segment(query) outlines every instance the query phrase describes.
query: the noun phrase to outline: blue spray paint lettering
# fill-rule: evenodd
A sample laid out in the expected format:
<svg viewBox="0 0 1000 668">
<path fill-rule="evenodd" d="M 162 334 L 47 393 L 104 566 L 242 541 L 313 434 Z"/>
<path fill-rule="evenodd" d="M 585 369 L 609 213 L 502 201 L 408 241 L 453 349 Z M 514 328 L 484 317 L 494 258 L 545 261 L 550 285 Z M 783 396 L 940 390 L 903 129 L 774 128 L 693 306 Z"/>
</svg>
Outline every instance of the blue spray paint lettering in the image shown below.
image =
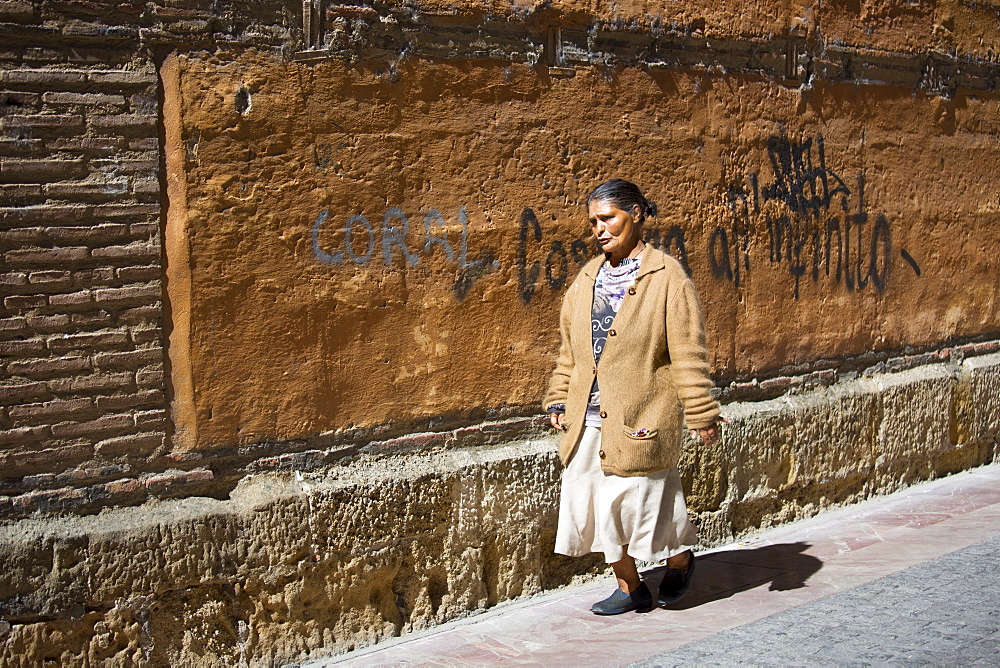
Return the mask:
<svg viewBox="0 0 1000 668">
<path fill-rule="evenodd" d="M 338 264 L 344 261 L 343 253 L 338 252 L 331 254 L 324 251 L 321 247 L 319 241 L 319 235 L 323 225 L 329 216 L 329 209 L 324 209 L 318 215 L 312 230 L 312 243 L 314 254 L 319 261 L 326 264 Z"/>
<path fill-rule="evenodd" d="M 434 244 L 440 245 L 444 249 L 448 262 L 453 262 L 455 258 L 453 248 L 447 238 L 447 235 L 439 236 L 432 234 L 432 223 L 436 223 L 443 228 L 445 227 L 445 222 L 441 214 L 435 209 L 431 209 L 426 215 L 424 220 L 425 240 L 423 251 L 424 255 L 430 256 Z M 460 212 L 461 216 L 464 212 L 464 208 Z"/>
<path fill-rule="evenodd" d="M 349 218 L 345 227 L 345 244 L 348 253 L 355 264 L 367 264 L 371 257 L 374 249 L 375 239 L 375 233 L 368 219 L 361 215 L 354 215 Z M 353 236 L 354 224 L 358 222 L 363 224 L 367 233 L 367 247 L 364 255 L 359 256 L 354 253 Z"/>
<path fill-rule="evenodd" d="M 394 245 L 399 248 L 406 264 L 410 266 L 415 266 L 420 262 L 417 254 L 410 251 L 406 245 L 406 238 L 409 232 L 409 221 L 404 212 L 398 208 L 393 207 L 387 210 L 383 218 L 382 235 L 383 258 L 386 266 L 391 266 L 393 257 L 392 249 Z M 401 228 L 390 224 L 391 220 L 400 220 Z"/>
<path fill-rule="evenodd" d="M 461 205 L 457 214 L 461 229 L 459 245 L 457 254 L 444 228 L 446 223 L 441 213 L 435 209 L 429 209 L 424 218 L 423 234 L 424 242 L 416 251 L 407 246 L 407 239 L 410 234 L 410 222 L 404 211 L 396 207 L 389 208 L 384 214 L 379 236 L 382 250 L 381 256 L 385 266 L 392 266 L 397 255 L 402 257 L 404 266 L 415 267 L 420 263 L 420 254 L 430 257 L 435 250 L 443 251 L 447 263 L 456 265 L 458 272 L 453 288 L 458 299 L 464 299 L 475 280 L 499 268 L 495 250 L 483 247 L 477 259 L 469 259 L 469 226 L 467 210 Z M 356 214 L 349 217 L 344 226 L 344 250 L 351 261 L 358 265 L 368 265 L 372 259 L 377 241 L 375 228 L 364 215 Z M 324 249 L 321 242 L 321 235 L 330 218 L 329 209 L 324 209 L 316 217 L 312 231 L 312 245 L 315 258 L 323 264 L 339 265 L 346 262 L 345 253 L 340 250 L 332 251 Z M 362 233 L 365 238 L 364 253 L 358 254 L 356 246 Z M 434 233 L 433 227 L 440 225 L 442 229 L 440 233 Z"/>
</svg>

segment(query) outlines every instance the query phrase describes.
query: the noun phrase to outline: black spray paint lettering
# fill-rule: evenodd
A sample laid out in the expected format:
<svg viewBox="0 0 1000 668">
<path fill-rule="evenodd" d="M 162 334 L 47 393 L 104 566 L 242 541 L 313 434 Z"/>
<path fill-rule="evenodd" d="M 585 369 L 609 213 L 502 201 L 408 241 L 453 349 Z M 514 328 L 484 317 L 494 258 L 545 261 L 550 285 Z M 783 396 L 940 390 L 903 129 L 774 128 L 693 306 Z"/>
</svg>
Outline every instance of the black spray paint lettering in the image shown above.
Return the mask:
<svg viewBox="0 0 1000 668">
<path fill-rule="evenodd" d="M 321 171 L 325 170 L 331 166 L 334 162 L 334 147 L 330 144 L 313 144 L 313 162 L 317 169 Z"/>
<path fill-rule="evenodd" d="M 519 285 L 519 295 L 523 303 L 527 304 L 532 301 L 542 269 L 541 263 L 536 261 L 528 265 L 528 242 L 541 243 L 543 236 L 541 226 L 532 208 L 524 208 L 521 214 L 519 232 L 519 239 L 516 257 Z M 570 242 L 568 252 L 563 240 L 553 240 L 548 245 L 548 251 L 544 264 L 545 279 L 551 289 L 558 290 L 563 288 L 570 275 L 570 256 L 579 267 L 585 264 L 588 258 L 588 248 L 584 241 L 578 239 Z"/>
<path fill-rule="evenodd" d="M 768 240 L 768 261 L 785 265 L 794 280 L 793 298 L 798 299 L 802 277 L 810 273 L 814 283 L 832 275 L 836 285 L 842 282 L 848 291 L 864 290 L 870 283 L 879 294 L 888 288 L 893 254 L 891 228 L 885 215 L 879 214 L 870 222 L 866 204 L 864 174 L 858 174 L 856 190 L 852 191 L 835 172 L 827 167 L 823 136 L 797 144 L 783 137 L 772 137 L 768 143 L 768 153 L 775 180 L 761 188 L 756 175 L 749 176 L 749 188 L 741 184 L 731 185 L 727 194 L 731 217 L 730 227 L 717 226 L 710 236 L 708 250 L 710 268 L 716 278 L 732 282 L 738 289 L 743 276 L 751 271 L 751 239 L 765 202 L 781 203 L 788 212 L 776 212 L 772 208 L 762 217 Z M 900 255 L 919 277 L 921 268 L 905 249 L 900 249 Z M 852 195 L 856 208 L 851 211 Z"/>
<path fill-rule="evenodd" d="M 583 239 L 575 239 L 568 243 L 564 240 L 557 239 L 547 242 L 543 241 L 543 230 L 534 211 L 526 206 L 521 213 L 516 258 L 518 274 L 518 294 L 523 303 L 529 304 L 534 297 L 542 274 L 550 288 L 555 291 L 561 290 L 571 276 L 570 261 L 581 267 L 601 250 Z M 649 227 L 645 229 L 644 241 L 676 257 L 690 276 L 683 230 L 678 226 L 673 226 L 664 233 L 661 229 Z M 528 262 L 529 252 L 539 246 L 543 247 L 529 254 L 537 256 L 546 253 L 544 263 L 538 261 Z"/>
<path fill-rule="evenodd" d="M 823 135 L 817 135 L 815 144 L 817 151 L 813 153 L 813 138 L 807 139 L 800 144 L 795 143 L 784 137 L 772 136 L 768 141 L 768 155 L 774 175 L 774 182 L 762 189 L 763 201 L 782 201 L 793 213 L 803 216 L 811 215 L 816 216 L 828 209 L 833 198 L 838 194 L 849 195 L 849 191 L 843 181 L 826 165 Z"/>
<path fill-rule="evenodd" d="M 530 230 L 533 234 L 535 243 L 543 240 L 541 227 L 533 210 L 526 207 L 522 212 L 519 230 L 519 241 L 517 251 L 517 259 L 519 282 L 519 295 L 522 301 L 526 304 L 532 300 L 540 271 L 538 262 L 531 263 L 530 269 L 527 264 L 527 243 Z"/>
<path fill-rule="evenodd" d="M 691 276 L 691 270 L 689 266 L 684 232 L 680 226 L 675 225 L 667 229 L 665 235 L 663 229 L 646 226 L 644 233 L 644 242 L 669 254 L 679 261 L 688 276 Z"/>
<path fill-rule="evenodd" d="M 343 167 L 337 159 L 337 153 L 349 145 L 348 141 L 342 141 L 336 146 L 329 143 L 315 143 L 312 147 L 312 158 L 316 171 L 324 172 L 331 168 L 336 172 L 342 171 Z M 333 123 L 341 132 L 347 134 L 347 132 L 343 127 Z"/>
<path fill-rule="evenodd" d="M 400 258 L 404 266 L 415 267 L 420 264 L 421 256 L 429 257 L 436 251 L 443 252 L 447 263 L 456 265 L 458 272 L 453 289 L 458 299 L 464 299 L 475 280 L 497 269 L 499 265 L 494 251 L 488 247 L 482 250 L 478 259 L 470 260 L 468 256 L 468 215 L 464 206 L 459 208 L 458 217 L 461 229 L 458 252 L 454 249 L 446 231 L 434 235 L 433 227 L 445 225 L 444 216 L 436 209 L 430 209 L 424 217 L 423 234 L 424 240 L 420 252 L 412 250 L 407 244 L 411 226 L 409 219 L 401 209 L 394 207 L 388 209 L 383 215 L 381 227 L 378 234 L 368 218 L 358 213 L 348 217 L 344 226 L 344 249 L 333 252 L 324 249 L 320 242 L 321 233 L 329 218 L 329 209 L 321 210 L 314 223 L 312 231 L 312 247 L 316 259 L 325 264 L 338 265 L 350 261 L 357 265 L 366 266 L 371 262 L 375 252 L 377 239 L 381 240 L 381 259 L 386 266 L 392 266 L 396 258 Z"/>
</svg>

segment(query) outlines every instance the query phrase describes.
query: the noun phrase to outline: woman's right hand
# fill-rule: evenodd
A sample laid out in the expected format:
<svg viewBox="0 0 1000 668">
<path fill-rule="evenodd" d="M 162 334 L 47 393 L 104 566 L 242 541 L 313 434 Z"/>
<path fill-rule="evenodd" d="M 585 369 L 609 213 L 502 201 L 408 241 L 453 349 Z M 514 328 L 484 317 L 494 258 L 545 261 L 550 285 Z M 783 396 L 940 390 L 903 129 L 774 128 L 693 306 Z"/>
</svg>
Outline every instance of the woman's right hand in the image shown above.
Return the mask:
<svg viewBox="0 0 1000 668">
<path fill-rule="evenodd" d="M 553 428 L 564 432 L 565 428 L 563 424 L 564 413 L 549 413 L 550 424 Z"/>
</svg>

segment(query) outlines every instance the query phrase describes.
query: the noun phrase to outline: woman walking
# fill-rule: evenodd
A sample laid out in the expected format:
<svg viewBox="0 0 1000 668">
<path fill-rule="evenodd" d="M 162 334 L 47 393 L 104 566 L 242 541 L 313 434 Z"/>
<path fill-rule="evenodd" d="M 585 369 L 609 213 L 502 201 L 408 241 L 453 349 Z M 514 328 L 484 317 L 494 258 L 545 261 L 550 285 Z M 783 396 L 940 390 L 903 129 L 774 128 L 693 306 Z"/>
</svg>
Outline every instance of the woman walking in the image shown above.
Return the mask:
<svg viewBox="0 0 1000 668">
<path fill-rule="evenodd" d="M 553 427 L 562 431 L 558 452 L 565 467 L 561 487 L 560 509 L 555 551 L 572 557 L 602 551 L 618 580 L 618 590 L 591 608 L 596 614 L 609 615 L 652 608 L 654 597 L 638 575 L 635 559 L 652 562 L 666 559 L 667 568 L 656 598 L 661 605 L 675 601 L 685 594 L 694 572 L 696 531 L 688 519 L 678 470 L 683 418 L 692 435 L 710 446 L 719 436 L 720 407 L 709 392 L 712 386 L 699 303 L 694 287 L 677 261 L 642 241 L 643 221 L 656 215 L 656 208 L 632 182 L 615 178 L 594 189 L 587 202 L 590 225 L 603 253 L 585 265 L 566 293 L 560 314 L 561 348 L 544 403 Z"/>
</svg>

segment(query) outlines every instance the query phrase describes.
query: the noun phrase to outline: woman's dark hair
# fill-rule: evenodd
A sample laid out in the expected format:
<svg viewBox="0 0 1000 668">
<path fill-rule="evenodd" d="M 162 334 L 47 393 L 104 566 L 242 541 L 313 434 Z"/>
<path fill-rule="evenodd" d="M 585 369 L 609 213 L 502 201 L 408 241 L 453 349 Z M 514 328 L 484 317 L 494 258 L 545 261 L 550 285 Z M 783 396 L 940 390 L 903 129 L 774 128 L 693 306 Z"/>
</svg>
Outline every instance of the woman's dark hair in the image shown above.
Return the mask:
<svg viewBox="0 0 1000 668">
<path fill-rule="evenodd" d="M 638 222 L 642 222 L 646 216 L 653 217 L 657 216 L 657 206 L 646 198 L 636 184 L 626 180 L 616 178 L 603 183 L 593 190 L 589 196 L 587 202 L 588 207 L 594 201 L 608 201 L 618 208 L 631 213 L 637 205 L 639 210 Z"/>
</svg>

